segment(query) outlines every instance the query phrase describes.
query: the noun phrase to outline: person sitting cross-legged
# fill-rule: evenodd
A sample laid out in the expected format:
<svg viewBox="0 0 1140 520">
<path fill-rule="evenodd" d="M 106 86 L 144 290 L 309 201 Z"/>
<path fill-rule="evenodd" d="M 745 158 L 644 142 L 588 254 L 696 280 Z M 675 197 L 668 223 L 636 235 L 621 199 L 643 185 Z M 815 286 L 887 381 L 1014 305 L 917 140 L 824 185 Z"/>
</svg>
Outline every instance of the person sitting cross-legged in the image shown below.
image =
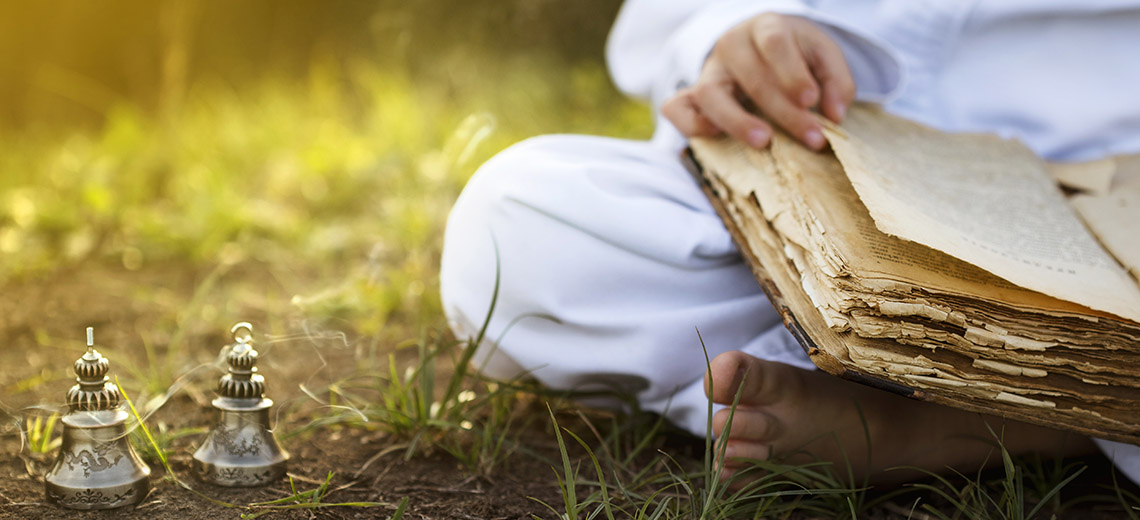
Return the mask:
<svg viewBox="0 0 1140 520">
<path fill-rule="evenodd" d="M 480 168 L 456 202 L 446 229 L 440 285 L 445 311 L 459 336 L 474 335 L 486 315 L 498 279 L 498 298 L 487 336 L 502 341 L 480 347 L 480 362 L 488 375 L 506 378 L 528 373 L 553 389 L 619 389 L 636 396 L 642 407 L 663 414 L 677 425 L 701 436 L 707 431 L 706 360 L 696 329 L 713 359 L 708 367 L 716 404 L 713 433 L 722 436 L 732 396 L 742 391 L 726 447 L 728 459 L 759 458 L 803 450 L 881 482 L 912 477 L 885 468 L 906 465 L 940 473 L 950 467 L 971 472 L 992 455 L 994 430 L 1010 452 L 1073 455 L 1101 449 L 1131 478 L 1140 481 L 1140 448 L 910 400 L 834 378 L 815 369 L 768 302 L 703 193 L 678 159 L 688 137 L 727 134 L 756 148 L 765 148 L 777 127 L 815 151 L 827 146 L 813 111 L 840 124 L 854 101 L 881 103 L 886 111 L 947 131 L 990 132 L 1018 138 L 1049 160 L 1085 160 L 1140 151 L 1140 59 L 1140 0 L 961 2 L 952 1 L 632 0 L 624 5 L 608 42 L 608 61 L 615 83 L 626 92 L 652 102 L 658 126 L 650 142 L 567 135 L 536 137 L 503 151 Z"/>
</svg>

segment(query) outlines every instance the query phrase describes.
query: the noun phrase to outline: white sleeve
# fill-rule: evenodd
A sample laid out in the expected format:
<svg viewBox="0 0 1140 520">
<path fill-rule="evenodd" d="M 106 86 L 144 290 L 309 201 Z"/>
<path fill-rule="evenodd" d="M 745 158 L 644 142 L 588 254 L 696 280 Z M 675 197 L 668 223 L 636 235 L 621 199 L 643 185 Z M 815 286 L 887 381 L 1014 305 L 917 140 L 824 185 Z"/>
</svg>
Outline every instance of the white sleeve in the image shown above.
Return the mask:
<svg viewBox="0 0 1140 520">
<path fill-rule="evenodd" d="M 608 39 L 606 52 L 610 73 L 618 88 L 629 95 L 650 101 L 655 110 L 677 90 L 695 82 L 707 56 L 721 36 L 734 26 L 758 14 L 769 12 L 801 16 L 813 20 L 831 35 L 842 48 L 857 87 L 857 99 L 882 103 L 897 92 L 902 82 L 902 69 L 895 52 L 872 36 L 798 0 L 627 0 L 623 5 Z"/>
</svg>

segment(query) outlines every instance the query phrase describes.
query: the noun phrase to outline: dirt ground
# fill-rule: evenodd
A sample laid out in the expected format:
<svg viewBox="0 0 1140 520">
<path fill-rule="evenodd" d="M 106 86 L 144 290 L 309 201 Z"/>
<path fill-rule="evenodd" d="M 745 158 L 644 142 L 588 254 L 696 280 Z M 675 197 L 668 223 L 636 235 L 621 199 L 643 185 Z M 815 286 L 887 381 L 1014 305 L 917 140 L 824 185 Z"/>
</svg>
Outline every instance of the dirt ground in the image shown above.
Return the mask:
<svg viewBox="0 0 1140 520">
<path fill-rule="evenodd" d="M 269 518 L 389 518 L 401 500 L 409 498 L 404 518 L 474 519 L 505 519 L 530 518 L 530 514 L 541 512 L 541 506 L 527 496 L 557 503 L 558 495 L 547 479 L 537 480 L 530 475 L 550 475 L 550 468 L 536 459 L 520 457 L 512 460 L 494 479 L 466 476 L 456 461 L 446 453 L 404 461 L 400 453 L 390 455 L 360 471 L 365 462 L 385 446 L 361 430 L 347 429 L 339 432 L 322 431 L 310 438 L 285 444 L 291 455 L 290 473 L 299 490 L 313 489 L 322 483 L 328 471 L 337 471 L 324 502 L 384 502 L 392 506 L 367 508 L 335 507 L 312 511 L 298 510 L 275 512 Z M 0 467 L 0 491 L 6 503 L 0 505 L 0 518 L 77 518 L 200 519 L 236 518 L 247 509 L 236 509 L 214 504 L 165 478 L 161 467 L 154 467 L 151 478 L 152 492 L 136 507 L 110 511 L 77 513 L 44 502 L 41 476 L 48 463 L 17 456 L 18 443 L 5 442 Z M 191 447 L 174 455 L 171 467 L 196 490 L 215 500 L 242 505 L 279 499 L 291 495 L 287 481 L 265 488 L 231 489 L 204 484 L 193 479 L 189 464 Z"/>
<path fill-rule="evenodd" d="M 117 376 L 128 391 L 138 387 L 124 367 L 133 362 L 145 366 L 144 340 L 165 346 L 176 328 L 160 322 L 179 306 L 189 306 L 206 273 L 169 266 L 154 266 L 136 272 L 95 264 L 63 270 L 51 278 L 7 284 L 0 299 L 0 383 L 8 425 L 0 439 L 0 518 L 102 518 L 195 519 L 236 518 L 246 510 L 219 506 L 185 489 L 166 477 L 161 465 L 152 464 L 152 490 L 139 506 L 106 512 L 78 513 L 45 503 L 42 476 L 55 456 L 34 456 L 22 444 L 15 418 L 36 411 L 61 409 L 66 391 L 75 382 L 70 363 L 84 352 L 83 330 L 93 325 L 100 352 L 111 360 L 111 377 Z M 545 509 L 529 496 L 555 504 L 562 503 L 549 464 L 534 457 L 513 457 L 490 478 L 469 476 L 451 455 L 439 453 L 404 460 L 402 450 L 374 458 L 389 445 L 381 432 L 345 427 L 324 427 L 291 437 L 281 443 L 291 453 L 290 472 L 299 491 L 317 488 L 331 470 L 334 474 L 325 502 L 383 502 L 392 506 L 275 512 L 270 517 L 305 518 L 388 518 L 402 499 L 409 498 L 404 518 L 508 519 L 528 517 Z M 341 338 L 331 342 L 299 341 L 311 345 L 259 347 L 268 396 L 277 400 L 278 416 L 288 422 L 278 430 L 287 431 L 309 420 L 299 383 L 319 386 L 319 382 L 352 372 L 360 348 Z M 295 310 L 265 300 L 288 301 L 290 281 L 255 268 L 229 273 L 203 298 L 230 298 L 213 305 L 219 323 L 247 320 L 257 324 L 273 322 L 279 333 L 293 333 L 308 326 Z M 220 372 L 198 368 L 193 378 L 147 419 L 153 430 L 159 422 L 173 430 L 209 425 L 212 418 L 210 389 Z M 279 499 L 291 495 L 288 481 L 264 488 L 230 490 L 196 481 L 188 463 L 199 434 L 177 439 L 169 453 L 175 474 L 211 499 L 240 505 Z M 185 327 L 183 362 L 175 363 L 176 369 L 211 362 L 226 339 L 225 328 L 191 324 Z M 528 444 L 531 449 L 558 457 L 553 438 L 540 430 Z"/>
</svg>

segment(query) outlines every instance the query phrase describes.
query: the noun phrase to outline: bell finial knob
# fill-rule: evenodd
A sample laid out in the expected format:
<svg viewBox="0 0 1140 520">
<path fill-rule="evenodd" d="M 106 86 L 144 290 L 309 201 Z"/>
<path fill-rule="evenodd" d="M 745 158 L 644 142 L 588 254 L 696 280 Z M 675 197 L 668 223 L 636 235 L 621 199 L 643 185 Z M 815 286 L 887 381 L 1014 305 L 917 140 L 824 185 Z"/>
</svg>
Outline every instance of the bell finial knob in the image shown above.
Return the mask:
<svg viewBox="0 0 1140 520">
<path fill-rule="evenodd" d="M 240 399 L 260 399 L 264 396 L 265 386 L 263 375 L 257 374 L 256 364 L 259 353 L 252 347 L 252 325 L 247 322 L 240 322 L 231 328 L 234 340 L 226 357 L 229 371 L 219 380 L 218 393 L 221 397 Z"/>
<path fill-rule="evenodd" d="M 95 348 L 92 327 L 87 327 L 87 350 L 85 354 L 75 361 L 73 368 L 77 378 L 77 383 L 68 391 L 67 402 L 71 410 L 88 411 L 110 410 L 118 407 L 122 399 L 120 389 L 106 377 L 110 365 L 109 360 L 101 355 Z"/>
</svg>

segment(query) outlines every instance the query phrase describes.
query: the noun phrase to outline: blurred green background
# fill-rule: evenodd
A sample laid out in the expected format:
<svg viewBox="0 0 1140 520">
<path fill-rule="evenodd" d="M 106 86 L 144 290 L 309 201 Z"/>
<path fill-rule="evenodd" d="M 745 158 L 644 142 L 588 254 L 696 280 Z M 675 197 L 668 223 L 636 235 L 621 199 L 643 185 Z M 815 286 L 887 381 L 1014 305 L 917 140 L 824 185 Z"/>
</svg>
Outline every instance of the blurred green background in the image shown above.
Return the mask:
<svg viewBox="0 0 1140 520">
<path fill-rule="evenodd" d="M 27 281 L 91 261 L 136 270 L 155 267 L 192 269 L 241 264 L 288 270 L 310 281 L 293 301 L 312 312 L 351 318 L 363 333 L 382 327 L 395 312 L 416 322 L 438 316 L 436 276 L 441 234 L 448 209 L 466 180 L 481 162 L 511 143 L 533 135 L 560 131 L 646 138 L 652 129 L 648 109 L 617 94 L 607 77 L 602 59 L 604 39 L 620 3 L 600 0 L 396 1 L 205 0 L 157 2 L 146 0 L 103 2 L 6 0 L 0 8 L 0 284 Z"/>
<path fill-rule="evenodd" d="M 44 123 L 98 123 L 113 105 L 127 103 L 149 112 L 174 109 L 202 87 L 241 89 L 263 81 L 305 81 L 316 67 L 344 68 L 361 59 L 388 73 L 405 73 L 416 79 L 461 91 L 472 87 L 471 81 L 489 82 L 497 73 L 525 64 L 560 68 L 599 63 L 606 32 L 618 6 L 616 1 L 489 0 L 353 1 L 274 0 L 157 2 L 141 0 L 87 2 L 71 0 L 7 1 L 0 4 L 0 120 L 8 127 Z"/>
</svg>

